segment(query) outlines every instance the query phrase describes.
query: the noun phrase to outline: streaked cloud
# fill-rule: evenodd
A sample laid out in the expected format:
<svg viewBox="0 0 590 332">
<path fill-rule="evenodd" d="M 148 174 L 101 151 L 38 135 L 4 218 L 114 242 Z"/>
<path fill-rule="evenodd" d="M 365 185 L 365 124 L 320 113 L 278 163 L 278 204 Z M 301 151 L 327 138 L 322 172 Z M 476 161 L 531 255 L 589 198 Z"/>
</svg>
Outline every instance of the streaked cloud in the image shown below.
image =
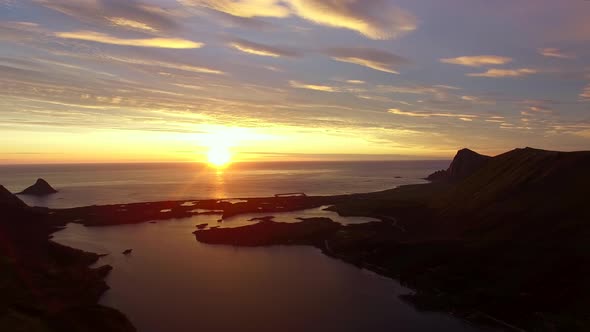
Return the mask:
<svg viewBox="0 0 590 332">
<path fill-rule="evenodd" d="M 575 55 L 563 53 L 560 49 L 556 48 L 542 48 L 538 50 L 539 54 L 540 54 L 547 57 L 552 57 L 566 59 L 570 59 L 575 58 Z"/>
<path fill-rule="evenodd" d="M 466 74 L 467 76 L 476 77 L 501 78 L 508 77 L 520 77 L 535 74 L 539 72 L 539 71 L 535 69 L 525 68 L 518 69 L 489 69 L 485 72 L 481 73 L 472 73 Z"/>
<path fill-rule="evenodd" d="M 456 118 L 463 121 L 471 121 L 479 116 L 476 115 L 469 114 L 447 113 L 439 112 L 419 111 L 421 112 L 413 111 L 405 111 L 395 108 L 388 109 L 388 113 L 405 116 L 414 117 L 426 118 L 435 117 Z"/>
<path fill-rule="evenodd" d="M 503 65 L 508 63 L 512 61 L 512 58 L 500 56 L 490 55 L 481 55 L 477 56 L 463 56 L 452 58 L 444 58 L 439 61 L 443 63 L 453 64 L 471 67 L 478 67 L 492 65 Z"/>
<path fill-rule="evenodd" d="M 55 35 L 60 38 L 69 39 L 81 40 L 107 44 L 126 46 L 161 48 L 180 49 L 186 49 L 199 48 L 203 46 L 203 43 L 196 42 L 179 38 L 164 38 L 166 37 L 158 38 L 128 39 L 116 37 L 105 33 L 91 31 L 81 30 L 80 31 L 66 32 L 56 32 Z"/>
<path fill-rule="evenodd" d="M 581 99 L 586 101 L 590 101 L 590 84 L 589 84 L 585 86 L 579 96 L 580 96 Z"/>
<path fill-rule="evenodd" d="M 256 17 L 286 17 L 290 15 L 290 10 L 281 1 L 275 0 L 179 0 L 183 4 L 203 7 L 229 14 L 233 16 L 249 18 Z"/>
<path fill-rule="evenodd" d="M 148 66 L 185 71 L 193 73 L 198 73 L 211 74 L 222 75 L 226 73 L 222 71 L 217 69 L 216 69 L 199 66 L 197 66 L 190 64 L 175 62 L 169 62 L 157 60 L 124 57 L 118 56 L 104 56 L 103 58 L 108 61 L 117 62 L 126 64 Z"/>
<path fill-rule="evenodd" d="M 416 94 L 435 95 L 439 95 L 446 94 L 450 91 L 455 90 L 460 90 L 460 88 L 444 85 L 416 85 L 400 86 L 382 85 L 378 85 L 377 89 L 383 92 L 393 93 L 408 94 Z"/>
<path fill-rule="evenodd" d="M 390 1 L 382 0 L 333 0 L 329 1 L 319 0 L 289 0 L 288 2 L 298 16 L 302 17 L 316 23 L 332 27 L 354 30 L 371 39 L 387 39 L 396 38 L 416 29 L 418 24 L 417 18 L 412 14 L 393 5 Z"/>
<path fill-rule="evenodd" d="M 408 59 L 389 52 L 370 48 L 333 48 L 325 51 L 325 54 L 337 61 L 355 64 L 370 68 L 375 70 L 395 74 L 400 73 L 394 68 L 411 63 Z"/>
<path fill-rule="evenodd" d="M 294 57 L 299 56 L 299 53 L 291 49 L 274 46 L 265 45 L 241 39 L 235 39 L 228 44 L 238 50 L 247 53 L 261 56 L 278 57 Z"/>
<path fill-rule="evenodd" d="M 419 21 L 413 14 L 394 5 L 390 1 L 384 0 L 283 0 L 181 0 L 182 3 L 194 6 L 203 7 L 228 14 L 237 17 L 247 18 L 260 17 L 272 17 L 283 18 L 288 16 L 295 15 L 320 25 L 336 28 L 340 28 L 352 30 L 372 39 L 390 39 L 399 37 L 416 29 Z"/>
<path fill-rule="evenodd" d="M 105 26 L 113 26 L 133 30 L 138 30 L 146 32 L 168 31 L 177 30 L 177 25 L 176 20 L 173 14 L 159 6 L 150 5 L 133 0 L 79 0 L 75 1 L 67 0 L 35 0 L 35 2 L 53 10 L 72 17 L 82 22 Z"/>
<path fill-rule="evenodd" d="M 107 17 L 109 18 L 105 18 L 114 25 L 117 26 L 146 31 L 153 32 L 157 32 L 158 30 L 148 25 L 148 24 L 132 20 L 121 17 Z"/>
<path fill-rule="evenodd" d="M 336 87 L 324 85 L 309 84 L 300 82 L 298 81 L 292 80 L 290 81 L 289 82 L 290 86 L 295 88 L 312 90 L 326 92 L 337 92 L 340 90 Z"/>
<path fill-rule="evenodd" d="M 347 80 L 344 82 L 351 84 L 364 84 L 367 82 L 360 80 Z"/>
</svg>

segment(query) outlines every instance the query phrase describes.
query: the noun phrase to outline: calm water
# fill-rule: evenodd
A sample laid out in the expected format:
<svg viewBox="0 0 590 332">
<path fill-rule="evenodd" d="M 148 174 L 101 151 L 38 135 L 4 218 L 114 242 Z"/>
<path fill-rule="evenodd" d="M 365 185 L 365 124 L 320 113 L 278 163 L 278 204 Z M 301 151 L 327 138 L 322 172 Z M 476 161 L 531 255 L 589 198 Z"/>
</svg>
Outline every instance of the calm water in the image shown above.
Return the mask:
<svg viewBox="0 0 590 332">
<path fill-rule="evenodd" d="M 385 161 L 381 162 L 288 162 L 235 164 L 221 172 L 198 163 L 137 164 L 44 165 L 12 166 L 0 166 L 0 183 L 13 192 L 19 192 L 36 181 L 41 176 L 60 192 L 43 198 L 20 196 L 30 205 L 60 208 L 65 207 L 168 200 L 239 197 L 271 196 L 276 193 L 293 192 L 303 192 L 314 195 L 326 195 L 376 191 L 392 188 L 398 185 L 423 182 L 422 178 L 434 171 L 448 166 L 449 161 Z"/>
<path fill-rule="evenodd" d="M 207 245 L 197 242 L 192 233 L 197 223 L 217 224 L 218 215 L 199 215 L 188 218 L 139 224 L 104 227 L 89 227 L 73 224 L 54 234 L 54 241 L 88 251 L 107 254 L 98 264 L 111 264 L 114 268 L 106 282 L 112 287 L 101 299 L 102 304 L 114 307 L 126 314 L 141 332 L 244 331 L 270 332 L 281 331 L 439 331 L 468 332 L 480 330 L 448 315 L 418 312 L 411 306 L 401 301 L 398 296 L 409 291 L 396 282 L 326 256 L 316 249 L 304 246 L 252 248 Z M 301 191 L 311 194 L 336 194 L 382 190 L 404 184 L 424 182 L 420 179 L 433 171 L 447 166 L 449 162 L 413 162 L 312 163 L 274 163 L 235 165 L 221 173 L 198 164 L 57 165 L 49 166 L 0 166 L 0 183 L 16 193 L 32 183 L 39 177 L 43 177 L 61 192 L 43 199 L 21 196 L 27 203 L 40 206 L 61 207 L 160 200 L 265 196 L 283 192 Z M 274 214 L 277 221 L 292 222 L 298 217 L 325 216 L 345 224 L 370 221 L 370 218 L 346 218 L 319 208 L 302 211 Z M 247 219 L 263 215 L 253 214 L 233 217 L 223 221 L 223 228 L 253 223 Z M 127 248 L 133 248 L 132 256 L 125 256 L 120 253 Z"/>
<path fill-rule="evenodd" d="M 279 246 L 259 248 L 244 248 L 220 245 L 208 245 L 197 242 L 192 233 L 198 223 L 215 223 L 217 216 L 202 216 L 152 223 L 103 227 L 86 227 L 74 224 L 55 234 L 54 241 L 85 250 L 108 254 L 98 264 L 113 264 L 114 268 L 106 282 L 112 287 L 101 300 L 102 304 L 116 308 L 125 313 L 141 332 L 246 331 L 268 332 L 313 331 L 425 331 L 474 332 L 480 330 L 449 315 L 419 312 L 399 299 L 397 295 L 410 292 L 396 282 L 323 255 L 318 249 L 301 246 Z M 129 247 L 135 250 L 129 257 L 120 253 Z M 318 210 L 310 210 L 302 214 L 318 214 Z M 227 222 L 239 224 L 246 221 L 233 220 Z M 282 215 L 283 220 L 293 216 Z"/>
</svg>

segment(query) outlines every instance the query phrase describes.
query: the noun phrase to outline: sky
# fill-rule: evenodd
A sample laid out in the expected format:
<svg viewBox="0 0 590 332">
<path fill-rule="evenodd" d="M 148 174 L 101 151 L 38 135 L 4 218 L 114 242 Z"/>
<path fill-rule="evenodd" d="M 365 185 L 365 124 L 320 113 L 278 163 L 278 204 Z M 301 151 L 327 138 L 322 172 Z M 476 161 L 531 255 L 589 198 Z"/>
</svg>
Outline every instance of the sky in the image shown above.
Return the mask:
<svg viewBox="0 0 590 332">
<path fill-rule="evenodd" d="M 590 0 L 143 0 L 0 0 L 0 163 L 120 162 L 143 161 L 201 161 L 212 147 L 229 147 L 237 160 L 428 159 L 449 158 L 463 146 L 491 155 L 524 146 L 556 150 L 589 150 L 590 141 Z"/>
</svg>

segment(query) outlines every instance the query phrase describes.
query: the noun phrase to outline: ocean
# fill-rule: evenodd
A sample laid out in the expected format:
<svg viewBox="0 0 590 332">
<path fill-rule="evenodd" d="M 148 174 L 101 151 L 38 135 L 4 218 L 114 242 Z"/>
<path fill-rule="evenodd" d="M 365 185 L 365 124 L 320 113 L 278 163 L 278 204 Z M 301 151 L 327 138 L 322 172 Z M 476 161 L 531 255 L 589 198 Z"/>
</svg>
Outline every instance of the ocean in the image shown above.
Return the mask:
<svg viewBox="0 0 590 332">
<path fill-rule="evenodd" d="M 399 295 L 413 292 L 397 282 L 325 255 L 317 248 L 305 246 L 278 246 L 254 248 L 204 244 L 197 241 L 192 233 L 196 225 L 204 223 L 226 227 L 235 227 L 254 223 L 250 214 L 224 219 L 222 224 L 218 223 L 219 215 L 200 215 L 148 223 L 99 227 L 87 227 L 73 223 L 53 234 L 52 241 L 83 250 L 104 254 L 96 264 L 114 266 L 106 280 L 110 288 L 100 299 L 101 304 L 116 308 L 125 314 L 140 332 L 178 331 L 269 331 L 413 331 L 476 332 L 487 331 L 444 313 L 422 312 L 400 299 Z M 326 195 L 378 191 L 406 184 L 425 182 L 423 178 L 433 171 L 448 166 L 448 161 L 386 161 L 380 162 L 299 162 L 235 164 L 225 170 L 216 170 L 202 164 L 116 164 L 0 166 L 0 182 L 13 192 L 21 191 L 41 176 L 60 192 L 43 198 L 20 196 L 30 205 L 60 208 L 98 204 L 109 204 L 148 201 L 265 196 L 288 192 L 304 192 L 311 195 Z M 344 224 L 367 222 L 371 218 L 345 217 L 321 208 L 273 214 L 279 222 L 294 222 L 299 217 L 327 217 Z M 121 254 L 127 248 L 134 249 L 131 255 Z"/>
<path fill-rule="evenodd" d="M 64 208 L 82 206 L 185 199 L 230 198 L 271 196 L 278 193 L 303 192 L 309 195 L 327 195 L 369 192 L 383 190 L 406 184 L 425 183 L 424 177 L 436 170 L 446 168 L 450 161 L 427 161 L 299 162 L 263 162 L 235 163 L 224 169 L 220 170 L 201 163 L 100 164 L 6 165 L 0 166 L 0 183 L 12 192 L 18 192 L 35 182 L 37 178 L 43 178 L 60 192 L 45 197 L 19 196 L 29 205 L 56 208 Z"/>
</svg>

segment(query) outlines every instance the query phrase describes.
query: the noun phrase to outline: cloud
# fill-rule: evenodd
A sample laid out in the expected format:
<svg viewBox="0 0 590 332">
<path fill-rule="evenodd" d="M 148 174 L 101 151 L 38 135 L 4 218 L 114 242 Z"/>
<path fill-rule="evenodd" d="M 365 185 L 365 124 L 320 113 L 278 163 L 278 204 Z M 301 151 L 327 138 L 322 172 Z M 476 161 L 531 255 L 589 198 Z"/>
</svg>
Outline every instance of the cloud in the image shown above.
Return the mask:
<svg viewBox="0 0 590 332">
<path fill-rule="evenodd" d="M 89 41 L 100 43 L 127 46 L 163 48 L 182 49 L 200 48 L 204 44 L 184 39 L 176 38 L 154 38 L 132 39 L 128 39 L 120 38 L 103 33 L 81 30 L 83 31 L 65 32 L 56 32 L 55 36 L 66 39 L 71 39 Z"/>
<path fill-rule="evenodd" d="M 261 44 L 240 39 L 237 39 L 229 43 L 229 45 L 238 50 L 246 53 L 258 55 L 262 56 L 277 57 L 294 57 L 300 55 L 294 50 Z"/>
<path fill-rule="evenodd" d="M 364 84 L 367 82 L 360 80 L 347 80 L 344 82 L 351 84 Z"/>
<path fill-rule="evenodd" d="M 183 4 L 203 7 L 226 13 L 234 16 L 247 18 L 258 17 L 286 17 L 290 15 L 289 7 L 284 6 L 279 0 L 181 0 Z"/>
<path fill-rule="evenodd" d="M 103 58 L 109 61 L 118 62 L 127 64 L 147 66 L 152 66 L 164 68 L 184 71 L 193 73 L 197 73 L 214 74 L 221 75 L 225 74 L 224 72 L 216 69 L 209 68 L 187 64 L 145 59 L 114 56 L 105 55 Z"/>
<path fill-rule="evenodd" d="M 109 18 L 105 18 L 114 25 L 117 26 L 147 31 L 151 32 L 155 32 L 159 31 L 157 29 L 150 26 L 148 24 L 132 20 L 121 17 L 107 17 Z"/>
<path fill-rule="evenodd" d="M 397 86 L 381 85 L 376 86 L 380 91 L 393 93 L 410 94 L 446 94 L 450 90 L 458 90 L 459 88 L 443 85 L 425 85 L 403 86 Z"/>
<path fill-rule="evenodd" d="M 555 48 L 542 48 L 538 50 L 539 54 L 540 54 L 547 57 L 552 57 L 566 59 L 570 59 L 575 58 L 575 56 L 570 54 L 566 54 L 560 51 L 559 49 Z"/>
<path fill-rule="evenodd" d="M 535 106 L 529 106 L 528 109 L 534 112 L 538 112 L 549 113 L 552 111 L 551 108 L 546 107 L 544 106 L 539 105 Z"/>
<path fill-rule="evenodd" d="M 436 117 L 456 118 L 465 121 L 471 121 L 479 116 L 476 115 L 466 114 L 445 113 L 435 112 L 422 111 L 418 112 L 412 111 L 404 111 L 396 108 L 388 109 L 388 113 L 405 116 L 425 118 Z"/>
<path fill-rule="evenodd" d="M 586 101 L 590 101 L 590 84 L 589 84 L 585 86 L 579 96 L 582 100 Z"/>
<path fill-rule="evenodd" d="M 337 28 L 342 28 L 356 31 L 365 36 L 372 39 L 390 39 L 399 37 L 416 29 L 418 24 L 417 18 L 410 13 L 397 7 L 387 0 L 283 0 L 182 0 L 183 4 L 202 7 L 225 13 L 237 17 L 247 18 L 262 17 L 273 17 L 282 18 L 295 15 L 317 24 Z"/>
<path fill-rule="evenodd" d="M 440 59 L 440 62 L 444 63 L 460 65 L 471 67 L 477 67 L 489 65 L 501 65 L 506 64 L 512 61 L 512 59 L 508 57 L 497 56 L 491 55 L 482 55 L 478 56 L 464 56 L 453 58 L 446 58 Z"/>
<path fill-rule="evenodd" d="M 294 87 L 295 88 L 312 90 L 326 92 L 337 92 L 340 90 L 337 88 L 332 86 L 320 85 L 308 84 L 292 80 L 290 81 L 289 82 L 290 86 Z"/>
<path fill-rule="evenodd" d="M 393 68 L 410 63 L 408 59 L 402 57 L 388 52 L 370 48 L 333 48 L 325 51 L 325 54 L 337 61 L 351 63 L 367 67 L 376 70 L 394 74 L 398 74 L 398 72 Z"/>
<path fill-rule="evenodd" d="M 82 22 L 117 27 L 130 30 L 137 30 L 146 32 L 171 31 L 177 28 L 176 20 L 172 13 L 159 7 L 147 5 L 134 0 L 79 0 L 75 1 L 67 0 L 36 0 L 36 2 L 46 7 L 72 17 Z"/>
<path fill-rule="evenodd" d="M 477 77 L 499 78 L 508 77 L 519 77 L 538 73 L 538 71 L 534 69 L 526 68 L 522 68 L 518 69 L 489 69 L 485 72 L 481 73 L 470 73 L 466 76 Z"/>
<path fill-rule="evenodd" d="M 401 36 L 416 29 L 417 27 L 417 18 L 410 13 L 395 6 L 390 2 L 383 0 L 333 0 L 329 1 L 319 0 L 288 0 L 294 12 L 299 16 L 316 23 L 332 27 L 354 30 L 371 39 L 389 39 Z"/>
</svg>

